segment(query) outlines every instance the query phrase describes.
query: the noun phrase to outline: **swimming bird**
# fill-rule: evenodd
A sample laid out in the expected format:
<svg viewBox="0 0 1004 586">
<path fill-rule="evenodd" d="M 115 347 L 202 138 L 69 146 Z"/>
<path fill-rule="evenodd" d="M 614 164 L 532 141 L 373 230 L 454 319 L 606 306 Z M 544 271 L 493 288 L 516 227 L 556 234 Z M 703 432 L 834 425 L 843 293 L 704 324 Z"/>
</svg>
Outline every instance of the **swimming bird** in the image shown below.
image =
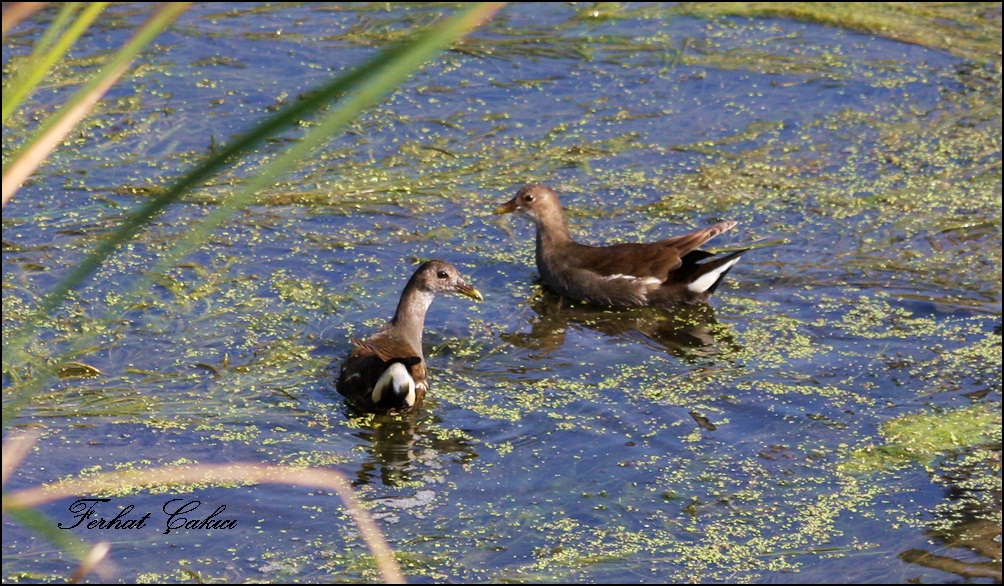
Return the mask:
<svg viewBox="0 0 1004 586">
<path fill-rule="evenodd" d="M 575 242 L 570 235 L 558 196 L 550 187 L 536 183 L 521 188 L 514 198 L 494 210 L 495 214 L 517 213 L 528 218 L 536 227 L 536 264 L 542 280 L 553 291 L 567 297 L 596 305 L 612 307 L 666 306 L 706 302 L 746 249 L 715 258 L 716 254 L 700 250 L 699 246 L 736 225 L 736 221 L 725 221 L 687 234 L 649 243 L 625 243 L 596 247 Z"/>
<path fill-rule="evenodd" d="M 444 260 L 435 259 L 422 264 L 414 273 L 403 290 L 395 315 L 387 324 L 371 337 L 363 341 L 352 340 L 355 346 L 341 365 L 337 389 L 356 410 L 374 413 L 397 414 L 411 412 L 420 405 L 428 389 L 427 371 L 422 349 L 422 337 L 426 312 L 437 293 L 453 291 L 479 301 L 483 300 L 482 295 L 463 279 L 455 267 Z"/>
</svg>

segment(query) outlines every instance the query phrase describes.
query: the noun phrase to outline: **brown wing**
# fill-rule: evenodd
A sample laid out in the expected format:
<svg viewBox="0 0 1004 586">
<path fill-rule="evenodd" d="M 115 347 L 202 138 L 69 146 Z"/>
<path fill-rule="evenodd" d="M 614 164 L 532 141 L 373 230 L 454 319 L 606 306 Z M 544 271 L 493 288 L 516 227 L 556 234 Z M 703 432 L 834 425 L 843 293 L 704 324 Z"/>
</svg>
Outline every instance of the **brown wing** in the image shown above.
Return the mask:
<svg viewBox="0 0 1004 586">
<path fill-rule="evenodd" d="M 641 279 L 650 278 L 667 279 L 670 272 L 682 267 L 682 258 L 712 238 L 730 229 L 737 224 L 733 221 L 727 221 L 683 235 L 652 243 L 625 243 L 602 247 L 593 247 L 578 245 L 573 254 L 566 258 L 574 259 L 574 266 L 568 267 L 593 272 L 601 276 L 621 275 L 637 277 Z"/>
<path fill-rule="evenodd" d="M 358 407 L 366 411 L 376 410 L 371 398 L 373 386 L 392 363 L 399 362 L 405 365 L 417 386 L 426 384 L 426 370 L 424 361 L 408 344 L 397 338 L 383 337 L 377 336 L 364 341 L 352 340 L 355 346 L 346 358 L 341 367 L 337 390 Z"/>
<path fill-rule="evenodd" d="M 403 341 L 397 338 L 383 337 L 375 337 L 364 341 L 360 341 L 355 339 L 351 340 L 356 347 L 353 353 L 357 351 L 362 351 L 373 354 L 380 358 L 383 362 L 390 362 L 397 361 L 406 362 L 412 359 L 421 361 L 416 351 Z"/>
</svg>

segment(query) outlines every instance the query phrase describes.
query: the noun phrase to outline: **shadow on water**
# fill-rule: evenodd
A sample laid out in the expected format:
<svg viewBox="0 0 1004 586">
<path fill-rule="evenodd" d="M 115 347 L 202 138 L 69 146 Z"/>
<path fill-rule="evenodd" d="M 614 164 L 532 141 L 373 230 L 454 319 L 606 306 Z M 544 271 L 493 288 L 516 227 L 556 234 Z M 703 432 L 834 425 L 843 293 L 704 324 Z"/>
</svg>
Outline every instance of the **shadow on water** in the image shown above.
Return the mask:
<svg viewBox="0 0 1004 586">
<path fill-rule="evenodd" d="M 515 346 L 547 354 L 564 346 L 567 331 L 572 326 L 592 330 L 614 338 L 641 340 L 656 349 L 682 359 L 696 359 L 741 349 L 733 336 L 718 326 L 713 307 L 706 304 L 668 308 L 605 309 L 566 299 L 549 291 L 543 290 L 530 301 L 530 307 L 537 315 L 531 319 L 531 331 L 527 333 L 515 333 L 503 335 L 503 339 Z"/>
</svg>

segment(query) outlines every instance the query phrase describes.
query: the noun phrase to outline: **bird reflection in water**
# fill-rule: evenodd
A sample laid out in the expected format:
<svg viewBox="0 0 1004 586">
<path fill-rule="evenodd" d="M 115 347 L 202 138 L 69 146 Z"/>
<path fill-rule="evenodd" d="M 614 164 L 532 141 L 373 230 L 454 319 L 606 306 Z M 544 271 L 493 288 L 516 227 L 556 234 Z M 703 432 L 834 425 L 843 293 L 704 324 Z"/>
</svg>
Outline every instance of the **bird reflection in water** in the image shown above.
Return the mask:
<svg viewBox="0 0 1004 586">
<path fill-rule="evenodd" d="M 1000 521 L 1001 495 L 999 480 L 1001 472 L 1001 443 L 995 443 L 981 447 L 966 463 L 953 472 L 942 474 L 942 481 L 948 486 L 948 498 L 959 507 L 946 507 L 935 513 L 941 518 L 943 527 L 926 532 L 931 539 L 930 550 L 912 548 L 898 554 L 904 562 L 955 574 L 966 582 L 988 580 L 1000 584 L 1002 580 L 1002 534 Z M 998 478 L 998 484 L 988 491 L 966 487 L 981 477 Z"/>
<path fill-rule="evenodd" d="M 416 412 L 396 416 L 378 415 L 372 416 L 371 422 L 357 430 L 354 435 L 366 442 L 364 447 L 368 456 L 361 464 L 353 484 L 357 486 L 377 483 L 392 487 L 403 486 L 410 482 L 418 480 L 428 480 L 429 475 L 442 468 L 444 459 L 448 458 L 454 463 L 466 463 L 479 457 L 471 442 L 463 438 L 453 437 L 459 434 L 441 433 L 441 418 L 421 410 Z"/>
<path fill-rule="evenodd" d="M 351 433 L 362 441 L 366 456 L 360 464 L 353 485 L 358 486 L 376 484 L 393 487 L 403 486 L 411 481 L 423 481 L 447 468 L 445 461 L 463 464 L 479 458 L 472 441 L 465 439 L 466 435 L 447 425 L 433 411 L 437 409 L 435 397 L 426 401 L 425 406 L 413 412 L 396 415 L 369 414 L 361 412 L 342 401 L 342 414 L 356 425 Z M 327 401 L 336 401 L 340 397 L 334 389 L 339 373 L 340 358 L 346 353 L 346 343 L 331 342 L 324 338 L 314 349 L 313 354 L 331 360 L 320 383 Z"/>
<path fill-rule="evenodd" d="M 685 359 L 694 359 L 739 350 L 740 346 L 730 334 L 719 327 L 712 307 L 704 303 L 668 308 L 653 307 L 616 309 L 602 308 L 570 300 L 543 289 L 528 304 L 537 315 L 531 319 L 531 332 L 502 335 L 506 341 L 518 347 L 531 349 L 546 354 L 563 347 L 569 326 L 598 331 L 610 337 L 621 338 L 639 337 L 645 342 L 674 356 Z"/>
</svg>

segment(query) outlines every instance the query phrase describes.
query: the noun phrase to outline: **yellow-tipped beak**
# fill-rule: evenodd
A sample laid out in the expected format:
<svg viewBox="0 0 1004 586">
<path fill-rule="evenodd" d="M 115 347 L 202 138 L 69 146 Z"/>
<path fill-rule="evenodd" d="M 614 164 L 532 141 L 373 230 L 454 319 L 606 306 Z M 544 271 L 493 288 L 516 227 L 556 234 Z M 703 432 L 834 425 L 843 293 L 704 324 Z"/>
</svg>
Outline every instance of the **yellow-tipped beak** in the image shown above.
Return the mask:
<svg viewBox="0 0 1004 586">
<path fill-rule="evenodd" d="M 506 203 L 496 208 L 493 212 L 494 215 L 498 215 L 515 212 L 518 206 L 516 198 L 514 198 Z"/>
<path fill-rule="evenodd" d="M 481 293 L 471 285 L 465 283 L 456 287 L 456 292 L 480 302 L 484 300 L 484 299 Z"/>
</svg>

